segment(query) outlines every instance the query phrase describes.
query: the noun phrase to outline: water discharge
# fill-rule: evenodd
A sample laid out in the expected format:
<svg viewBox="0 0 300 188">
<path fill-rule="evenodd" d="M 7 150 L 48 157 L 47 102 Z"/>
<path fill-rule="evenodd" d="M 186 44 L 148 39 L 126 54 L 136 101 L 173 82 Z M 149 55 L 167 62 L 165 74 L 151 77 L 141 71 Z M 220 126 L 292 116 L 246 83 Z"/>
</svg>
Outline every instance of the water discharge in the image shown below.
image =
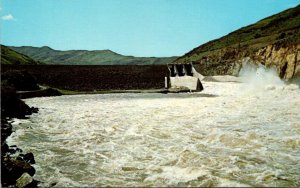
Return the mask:
<svg viewBox="0 0 300 188">
<path fill-rule="evenodd" d="M 229 82 L 224 83 L 216 82 L 203 82 L 205 90 L 200 93 L 162 94 L 121 94 L 87 95 L 36 98 L 25 100 L 29 105 L 39 107 L 40 111 L 26 120 L 15 120 L 16 130 L 8 140 L 9 144 L 16 144 L 27 152 L 33 152 L 37 160 L 35 178 L 43 182 L 42 186 L 48 186 L 55 182 L 57 187 L 66 186 L 300 186 L 300 93 L 298 87 L 291 85 L 287 86 L 282 83 L 274 83 L 258 90 L 250 84 Z"/>
</svg>

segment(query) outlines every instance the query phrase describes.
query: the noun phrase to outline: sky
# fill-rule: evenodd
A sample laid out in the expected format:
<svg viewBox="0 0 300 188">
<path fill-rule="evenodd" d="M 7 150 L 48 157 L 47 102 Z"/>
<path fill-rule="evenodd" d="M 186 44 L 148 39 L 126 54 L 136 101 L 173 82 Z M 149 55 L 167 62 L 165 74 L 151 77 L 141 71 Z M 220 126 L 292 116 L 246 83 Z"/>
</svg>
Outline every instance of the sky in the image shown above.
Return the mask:
<svg viewBox="0 0 300 188">
<path fill-rule="evenodd" d="M 33 46 L 37 47 L 46 46 L 59 50 L 75 50 L 79 49 L 92 50 L 100 50 L 109 49 L 115 52 L 125 55 L 143 56 L 147 57 L 154 56 L 158 57 L 171 56 L 179 56 L 183 55 L 194 48 L 209 41 L 223 36 L 235 30 L 256 22 L 263 18 L 269 16 L 300 4 L 300 0 L 0 0 L 0 7 L 1 24 L 0 43 L 9 46 Z"/>
</svg>

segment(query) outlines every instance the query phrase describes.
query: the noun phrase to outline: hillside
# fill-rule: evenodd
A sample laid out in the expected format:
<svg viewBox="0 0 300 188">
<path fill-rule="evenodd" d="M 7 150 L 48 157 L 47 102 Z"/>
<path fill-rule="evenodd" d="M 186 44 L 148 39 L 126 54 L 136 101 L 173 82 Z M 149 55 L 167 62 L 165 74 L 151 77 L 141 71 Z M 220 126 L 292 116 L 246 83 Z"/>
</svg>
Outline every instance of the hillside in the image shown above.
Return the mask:
<svg viewBox="0 0 300 188">
<path fill-rule="evenodd" d="M 27 55 L 33 59 L 39 61 L 45 62 L 47 64 L 51 64 L 74 65 L 141 65 L 162 64 L 166 64 L 176 59 L 176 57 L 159 58 L 153 57 L 142 57 L 124 56 L 116 53 L 109 50 L 97 50 L 93 51 L 81 50 L 75 50 L 63 51 L 55 50 L 45 46 L 40 48 L 38 47 L 23 46 L 21 47 L 9 47 L 12 49 L 20 53 Z"/>
<path fill-rule="evenodd" d="M 276 68 L 278 73 L 282 78 L 289 79 L 300 76 L 300 5 L 297 6 L 261 20 L 256 23 L 237 30 L 225 36 L 202 45 L 194 49 L 183 56 L 175 60 L 174 63 L 193 63 L 198 71 L 204 75 L 237 75 L 243 64 L 247 63 L 262 64 L 269 67 L 272 66 Z"/>
<path fill-rule="evenodd" d="M 17 52 L 3 45 L 1 45 L 1 64 L 7 64 L 24 65 L 32 65 L 41 64 L 41 62 L 38 62 L 34 60 L 27 56 Z"/>
</svg>

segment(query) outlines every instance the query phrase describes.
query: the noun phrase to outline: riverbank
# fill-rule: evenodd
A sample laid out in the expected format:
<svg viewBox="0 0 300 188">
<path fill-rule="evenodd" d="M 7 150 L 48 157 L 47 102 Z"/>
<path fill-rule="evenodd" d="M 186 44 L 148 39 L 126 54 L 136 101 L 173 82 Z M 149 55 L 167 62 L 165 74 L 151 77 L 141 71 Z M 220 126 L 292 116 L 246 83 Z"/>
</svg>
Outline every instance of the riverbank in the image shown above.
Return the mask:
<svg viewBox="0 0 300 188">
<path fill-rule="evenodd" d="M 170 93 L 179 93 L 196 92 L 200 92 L 198 91 L 191 90 L 185 89 L 179 89 L 181 88 L 175 89 L 177 88 L 171 89 L 172 88 L 166 89 L 158 89 L 138 90 L 112 90 L 92 91 L 78 91 L 62 90 L 50 88 L 40 90 L 32 91 L 17 91 L 17 95 L 18 95 L 20 99 L 25 99 L 29 98 L 42 97 L 59 96 L 64 95 L 83 95 L 88 94 L 86 95 L 93 94 L 106 94 L 125 93 L 161 93 L 165 94 Z"/>
<path fill-rule="evenodd" d="M 12 118 L 26 119 L 30 115 L 38 112 L 38 108 L 30 107 L 21 100 L 18 97 L 14 89 L 10 87 L 1 86 L 1 186 L 6 187 L 10 186 L 23 187 L 37 187 L 38 181 L 34 180 L 33 177 L 36 171 L 32 164 L 35 164 L 35 161 L 33 153 L 23 153 L 22 149 L 19 148 L 15 145 L 7 145 L 6 139 L 12 134 L 13 130 L 12 122 Z"/>
</svg>

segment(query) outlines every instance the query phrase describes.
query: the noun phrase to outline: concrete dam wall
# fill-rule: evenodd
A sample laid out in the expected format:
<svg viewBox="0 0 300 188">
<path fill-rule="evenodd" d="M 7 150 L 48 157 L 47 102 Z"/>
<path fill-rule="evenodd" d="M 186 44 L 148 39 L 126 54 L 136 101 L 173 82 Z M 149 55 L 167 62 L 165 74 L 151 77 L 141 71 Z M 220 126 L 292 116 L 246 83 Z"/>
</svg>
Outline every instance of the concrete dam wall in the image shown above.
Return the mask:
<svg viewBox="0 0 300 188">
<path fill-rule="evenodd" d="M 33 66 L 19 65 L 18 66 L 12 65 L 1 65 L 1 73 L 11 70 L 15 70 L 26 71 L 34 77 L 39 84 L 59 89 L 75 91 L 86 91 L 103 90 L 107 91 L 114 90 L 128 90 L 151 89 L 160 89 L 164 88 L 164 77 L 170 74 L 166 65 L 145 65 L 141 66 L 137 65 L 96 65 L 95 66 L 89 65 L 84 66 L 74 65 L 37 65 Z"/>
<path fill-rule="evenodd" d="M 203 90 L 203 86 L 200 80 L 202 80 L 204 77 L 196 71 L 192 64 L 168 64 L 168 68 L 170 73 L 170 77 L 168 81 L 167 77 L 165 83 L 166 88 L 184 90 L 197 91 L 201 91 Z"/>
</svg>

